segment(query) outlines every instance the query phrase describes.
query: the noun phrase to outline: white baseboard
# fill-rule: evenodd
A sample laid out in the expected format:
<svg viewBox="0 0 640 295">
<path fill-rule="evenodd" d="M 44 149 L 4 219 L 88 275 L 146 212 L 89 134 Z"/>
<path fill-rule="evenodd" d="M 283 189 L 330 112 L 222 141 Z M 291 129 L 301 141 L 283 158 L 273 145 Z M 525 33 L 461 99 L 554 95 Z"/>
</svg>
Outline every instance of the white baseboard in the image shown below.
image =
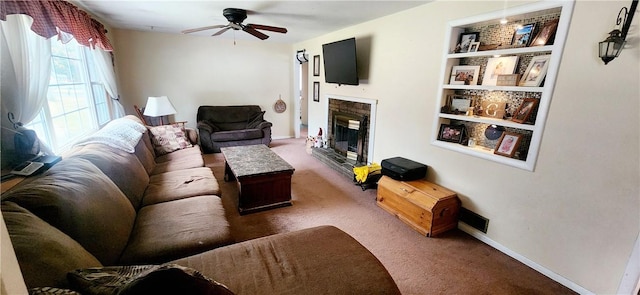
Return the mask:
<svg viewBox="0 0 640 295">
<path fill-rule="evenodd" d="M 618 294 L 638 294 L 640 291 L 640 233 L 637 238 L 628 263 L 625 272 L 618 289 Z"/>
<path fill-rule="evenodd" d="M 294 136 L 274 136 L 273 135 L 272 140 L 287 139 L 294 138 Z"/>
<path fill-rule="evenodd" d="M 458 224 L 459 229 L 469 234 L 475 238 L 513 258 L 530 267 L 555 281 L 580 294 L 595 294 L 573 282 L 550 270 L 519 254 L 511 250 L 497 242 L 489 238 L 482 232 L 460 221 Z"/>
</svg>

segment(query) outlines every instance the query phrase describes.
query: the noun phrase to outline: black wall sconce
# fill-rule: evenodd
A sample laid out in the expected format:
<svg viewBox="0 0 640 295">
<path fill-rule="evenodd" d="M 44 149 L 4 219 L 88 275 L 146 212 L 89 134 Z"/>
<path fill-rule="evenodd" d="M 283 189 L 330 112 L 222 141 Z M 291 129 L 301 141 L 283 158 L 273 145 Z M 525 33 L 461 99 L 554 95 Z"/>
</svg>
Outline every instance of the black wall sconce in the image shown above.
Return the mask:
<svg viewBox="0 0 640 295">
<path fill-rule="evenodd" d="M 296 53 L 296 58 L 299 62 L 301 64 L 305 63 L 309 61 L 307 58 L 306 53 L 306 49 L 302 49 L 304 50 L 298 50 Z"/>
<path fill-rule="evenodd" d="M 625 7 L 621 8 L 617 17 L 616 26 L 618 26 L 623 22 L 622 31 L 617 28 L 610 32 L 610 36 L 603 41 L 599 42 L 599 57 L 604 61 L 605 65 L 617 57 L 618 57 L 626 42 L 626 37 L 634 15 L 637 9 L 638 4 L 638 0 L 633 0 L 629 10 Z"/>
</svg>

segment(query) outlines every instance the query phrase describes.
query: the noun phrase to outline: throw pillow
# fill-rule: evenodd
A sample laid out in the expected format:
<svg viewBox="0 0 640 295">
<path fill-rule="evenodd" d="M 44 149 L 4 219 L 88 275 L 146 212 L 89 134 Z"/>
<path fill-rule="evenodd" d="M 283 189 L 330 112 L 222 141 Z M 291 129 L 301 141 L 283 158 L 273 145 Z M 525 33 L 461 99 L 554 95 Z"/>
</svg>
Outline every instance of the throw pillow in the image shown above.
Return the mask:
<svg viewBox="0 0 640 295">
<path fill-rule="evenodd" d="M 36 288 L 32 288 L 28 290 L 29 294 L 30 295 L 81 295 L 81 294 L 72 290 L 49 287 L 38 287 Z"/>
<path fill-rule="evenodd" d="M 68 278 L 72 285 L 83 294 L 118 294 L 122 295 L 143 294 L 207 294 L 234 295 L 225 286 L 206 277 L 196 270 L 174 264 L 157 265 L 115 266 L 95 268 L 79 269 L 69 273 Z"/>
<path fill-rule="evenodd" d="M 151 139 L 157 156 L 164 155 L 185 148 L 192 147 L 192 145 L 188 139 L 183 128 L 176 124 L 174 125 L 148 126 L 151 133 Z"/>
<path fill-rule="evenodd" d="M 263 117 L 265 113 L 265 111 L 261 111 L 253 114 L 249 116 L 247 123 L 247 128 L 256 128 L 260 123 L 264 121 L 264 119 Z"/>
</svg>

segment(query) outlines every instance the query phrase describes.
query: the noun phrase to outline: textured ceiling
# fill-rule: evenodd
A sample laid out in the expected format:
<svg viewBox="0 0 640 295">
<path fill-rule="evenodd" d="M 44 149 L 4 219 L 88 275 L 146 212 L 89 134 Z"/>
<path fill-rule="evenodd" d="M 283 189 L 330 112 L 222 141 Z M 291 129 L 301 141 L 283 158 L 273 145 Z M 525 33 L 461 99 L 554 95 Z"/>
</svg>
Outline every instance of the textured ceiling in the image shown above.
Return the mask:
<svg viewBox="0 0 640 295">
<path fill-rule="evenodd" d="M 288 28 L 288 33 L 284 34 L 266 31 L 262 31 L 271 37 L 264 42 L 296 43 L 347 27 L 401 11 L 430 2 L 431 1 L 203 1 L 183 1 L 157 0 L 153 1 L 93 0 L 72 0 L 71 2 L 95 15 L 98 19 L 110 27 L 117 28 L 180 34 L 182 30 L 215 25 L 226 25 L 228 22 L 222 14 L 223 8 L 239 8 L 248 10 L 248 18 L 243 22 Z M 244 32 L 230 30 L 222 35 L 212 38 L 233 38 L 241 40 L 258 39 Z M 218 30 L 213 29 L 196 33 L 193 35 L 210 36 Z"/>
</svg>

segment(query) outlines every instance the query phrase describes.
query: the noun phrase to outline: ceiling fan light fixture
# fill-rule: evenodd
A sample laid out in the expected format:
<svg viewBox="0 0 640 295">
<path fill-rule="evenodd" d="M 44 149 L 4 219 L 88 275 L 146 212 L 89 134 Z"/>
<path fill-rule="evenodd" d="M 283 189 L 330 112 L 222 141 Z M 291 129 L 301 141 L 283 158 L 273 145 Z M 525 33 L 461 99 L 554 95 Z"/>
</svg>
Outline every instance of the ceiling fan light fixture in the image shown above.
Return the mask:
<svg viewBox="0 0 640 295">
<path fill-rule="evenodd" d="M 257 30 L 263 30 L 280 33 L 287 33 L 287 28 L 256 24 L 248 24 L 246 25 L 242 23 L 247 17 L 247 11 L 243 9 L 233 8 L 225 8 L 223 11 L 223 16 L 230 22 L 226 25 L 217 25 L 198 28 L 191 29 L 182 31 L 183 34 L 218 28 L 222 28 L 211 36 L 218 36 L 230 29 L 244 31 L 262 40 L 268 39 L 269 36 Z"/>
</svg>

